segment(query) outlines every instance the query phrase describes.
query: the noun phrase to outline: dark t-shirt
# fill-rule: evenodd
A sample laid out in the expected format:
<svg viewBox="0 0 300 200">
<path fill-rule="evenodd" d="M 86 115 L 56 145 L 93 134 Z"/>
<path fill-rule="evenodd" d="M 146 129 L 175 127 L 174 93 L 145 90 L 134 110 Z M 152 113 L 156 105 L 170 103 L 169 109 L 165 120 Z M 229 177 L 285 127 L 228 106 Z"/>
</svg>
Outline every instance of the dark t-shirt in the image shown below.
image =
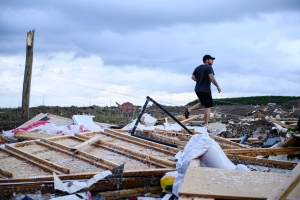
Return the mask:
<svg viewBox="0 0 300 200">
<path fill-rule="evenodd" d="M 208 65 L 200 65 L 194 70 L 193 74 L 196 78 L 195 92 L 207 92 L 211 93 L 211 82 L 209 78 L 209 74 L 214 74 L 214 72 L 212 66 Z"/>
</svg>

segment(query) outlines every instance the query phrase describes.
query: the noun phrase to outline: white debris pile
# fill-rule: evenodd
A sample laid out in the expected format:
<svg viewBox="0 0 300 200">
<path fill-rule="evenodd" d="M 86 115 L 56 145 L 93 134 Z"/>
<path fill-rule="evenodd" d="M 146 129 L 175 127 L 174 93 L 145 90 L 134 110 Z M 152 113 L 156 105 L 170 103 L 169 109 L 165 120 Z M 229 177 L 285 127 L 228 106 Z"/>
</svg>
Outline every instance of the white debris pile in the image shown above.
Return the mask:
<svg viewBox="0 0 300 200">
<path fill-rule="evenodd" d="M 2 137 L 6 140 L 10 142 L 17 142 L 18 138 L 14 137 L 15 134 L 21 131 L 24 132 L 35 132 L 53 135 L 55 136 L 64 135 L 74 135 L 75 133 L 79 133 L 95 131 L 105 131 L 101 127 L 94 123 L 93 118 L 95 116 L 83 115 L 74 115 L 73 118 L 73 124 L 60 126 L 55 125 L 55 123 L 42 120 L 36 121 L 29 124 L 29 125 L 17 127 L 17 128 L 7 131 L 1 131 L 3 132 Z"/>
</svg>

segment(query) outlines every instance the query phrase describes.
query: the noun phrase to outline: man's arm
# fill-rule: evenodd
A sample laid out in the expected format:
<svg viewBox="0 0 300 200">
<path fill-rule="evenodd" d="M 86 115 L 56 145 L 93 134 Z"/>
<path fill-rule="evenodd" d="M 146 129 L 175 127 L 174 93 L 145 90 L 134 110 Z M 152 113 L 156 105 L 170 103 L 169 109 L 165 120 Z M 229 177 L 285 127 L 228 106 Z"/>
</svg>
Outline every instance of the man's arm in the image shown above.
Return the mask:
<svg viewBox="0 0 300 200">
<path fill-rule="evenodd" d="M 209 78 L 212 83 L 216 86 L 219 93 L 221 92 L 221 89 L 218 84 L 214 76 L 214 74 L 209 74 Z"/>
<path fill-rule="evenodd" d="M 191 79 L 195 81 L 196 82 L 197 82 L 196 78 L 193 74 L 191 78 Z"/>
</svg>

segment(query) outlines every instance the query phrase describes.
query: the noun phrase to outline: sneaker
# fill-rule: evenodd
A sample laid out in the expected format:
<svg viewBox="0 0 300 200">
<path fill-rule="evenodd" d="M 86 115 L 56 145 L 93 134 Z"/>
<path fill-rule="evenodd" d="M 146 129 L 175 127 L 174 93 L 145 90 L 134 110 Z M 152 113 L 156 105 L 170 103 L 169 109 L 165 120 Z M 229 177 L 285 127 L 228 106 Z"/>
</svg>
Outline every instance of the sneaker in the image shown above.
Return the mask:
<svg viewBox="0 0 300 200">
<path fill-rule="evenodd" d="M 208 129 L 209 125 L 210 124 L 204 124 L 201 126 L 205 128 Z"/>
<path fill-rule="evenodd" d="M 185 109 L 184 115 L 187 120 L 189 118 L 189 114 L 190 114 L 188 111 L 188 109 Z"/>
</svg>

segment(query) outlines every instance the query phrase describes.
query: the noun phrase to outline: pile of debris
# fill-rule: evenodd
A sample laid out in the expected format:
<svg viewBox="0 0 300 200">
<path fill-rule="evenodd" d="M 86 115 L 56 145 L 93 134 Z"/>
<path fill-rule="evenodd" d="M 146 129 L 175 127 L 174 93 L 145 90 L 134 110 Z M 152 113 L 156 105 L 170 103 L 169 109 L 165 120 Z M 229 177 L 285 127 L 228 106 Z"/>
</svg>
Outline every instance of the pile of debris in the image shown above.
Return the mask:
<svg viewBox="0 0 300 200">
<path fill-rule="evenodd" d="M 287 155 L 291 158 L 300 154 L 299 116 L 296 116 L 300 106 L 283 105 L 284 109 L 272 105 L 236 110 L 235 114 L 229 114 L 225 107 L 217 107 L 212 111 L 210 127 L 202 127 L 204 114 L 198 114 L 186 119 L 181 115 L 174 116 L 149 97 L 146 101 L 153 101 L 156 107 L 165 113 L 165 117 L 157 119 L 150 114 L 145 112 L 147 105 L 142 108 L 139 117 L 120 129 L 114 129 L 108 124 L 104 124 L 93 121 L 93 116 L 83 115 L 75 115 L 70 119 L 46 113 L 41 113 L 16 129 L 3 131 L 2 138 L 4 142 L 0 149 L 0 197 L 7 197 L 15 195 L 23 198 L 26 193 L 28 198 L 45 199 L 115 199 L 137 197 L 137 199 L 157 199 L 161 198 L 168 199 L 184 198 L 191 199 L 195 197 L 217 199 L 264 199 L 274 196 L 290 199 L 299 199 L 300 160 L 296 158 L 288 160 Z"/>
</svg>

